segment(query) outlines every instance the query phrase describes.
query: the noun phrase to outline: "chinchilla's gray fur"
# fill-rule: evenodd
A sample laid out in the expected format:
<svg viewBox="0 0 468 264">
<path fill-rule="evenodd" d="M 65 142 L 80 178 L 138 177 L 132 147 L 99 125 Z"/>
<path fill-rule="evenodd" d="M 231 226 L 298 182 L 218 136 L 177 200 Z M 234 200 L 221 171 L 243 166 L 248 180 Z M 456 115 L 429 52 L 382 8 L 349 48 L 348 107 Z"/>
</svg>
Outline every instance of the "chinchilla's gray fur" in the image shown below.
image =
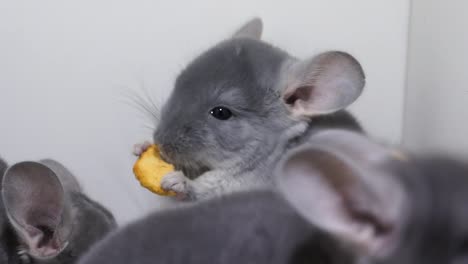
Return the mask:
<svg viewBox="0 0 468 264">
<path fill-rule="evenodd" d="M 189 64 L 178 77 L 171 95 L 162 110 L 161 117 L 154 135 L 154 142 L 159 144 L 164 159 L 175 165 L 177 171 L 164 177 L 162 184 L 163 188 L 177 192 L 178 196 L 191 200 L 203 199 L 238 190 L 268 187 L 273 183 L 270 176 L 272 167 L 286 150 L 306 139 L 317 129 L 339 127 L 362 132 L 361 127 L 351 114 L 343 110 L 360 96 L 365 83 L 363 70 L 358 62 L 349 54 L 337 51 L 325 52 L 304 60 L 300 60 L 277 48 L 259 39 L 262 29 L 262 22 L 257 18 L 248 23 L 230 38 L 220 43 L 202 54 Z M 221 120 L 212 115 L 211 110 L 222 107 L 231 111 L 232 117 L 226 120 Z"/>
<path fill-rule="evenodd" d="M 116 227 L 116 223 L 112 214 L 104 207 L 84 194 L 76 179 L 70 171 L 57 161 L 49 159 L 38 162 L 20 162 L 8 167 L 6 163 L 0 159 L 0 170 L 2 195 L 0 201 L 0 263 L 5 264 L 73 264 L 95 243 Z"/>
<path fill-rule="evenodd" d="M 275 170 L 277 190 L 253 190 L 231 194 L 151 215 L 124 228 L 101 242 L 85 256 L 80 264 L 99 264 L 103 263 L 124 264 L 130 263 L 201 264 L 209 263 L 226 264 L 248 263 L 263 264 L 306 263 L 351 264 L 460 264 L 468 262 L 468 206 L 468 165 L 464 162 L 444 156 L 416 156 L 379 144 L 360 134 L 344 130 L 321 130 L 299 147 L 287 153 Z"/>
</svg>

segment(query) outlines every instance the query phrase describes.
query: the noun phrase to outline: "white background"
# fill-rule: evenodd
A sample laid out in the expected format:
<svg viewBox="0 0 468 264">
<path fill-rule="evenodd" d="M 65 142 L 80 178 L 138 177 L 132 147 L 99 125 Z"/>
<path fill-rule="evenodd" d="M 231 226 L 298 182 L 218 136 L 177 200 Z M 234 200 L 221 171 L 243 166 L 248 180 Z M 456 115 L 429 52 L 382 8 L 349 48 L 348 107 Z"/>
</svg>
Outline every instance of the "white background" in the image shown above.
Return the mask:
<svg viewBox="0 0 468 264">
<path fill-rule="evenodd" d="M 135 159 L 131 154 L 132 145 L 149 137 L 151 133 L 145 126 L 153 123 L 128 103 L 131 94 L 149 92 L 157 103 L 162 103 L 170 91 L 176 75 L 196 55 L 231 34 L 243 23 L 253 16 L 262 16 L 265 25 L 264 38 L 298 57 L 306 58 L 324 50 L 339 49 L 352 53 L 362 64 L 367 74 L 367 85 L 365 93 L 351 109 L 373 136 L 397 143 L 401 140 L 404 96 L 409 0 L 378 1 L 374 0 L 346 1 L 314 0 L 294 1 L 144 1 L 140 0 L 114 1 L 87 0 L 63 1 L 56 0 L 26 1 L 0 1 L 0 154 L 9 162 L 50 157 L 61 161 L 77 174 L 89 194 L 110 208 L 122 224 L 160 206 L 160 200 L 140 187 L 133 177 L 131 169 Z"/>
<path fill-rule="evenodd" d="M 406 106 L 406 116 L 404 124 L 404 144 L 415 151 L 433 152 L 441 150 L 463 156 L 468 158 L 468 15 L 468 1 L 462 1 L 414 0 L 412 10 L 410 48 L 408 80 L 408 90 Z"/>
</svg>

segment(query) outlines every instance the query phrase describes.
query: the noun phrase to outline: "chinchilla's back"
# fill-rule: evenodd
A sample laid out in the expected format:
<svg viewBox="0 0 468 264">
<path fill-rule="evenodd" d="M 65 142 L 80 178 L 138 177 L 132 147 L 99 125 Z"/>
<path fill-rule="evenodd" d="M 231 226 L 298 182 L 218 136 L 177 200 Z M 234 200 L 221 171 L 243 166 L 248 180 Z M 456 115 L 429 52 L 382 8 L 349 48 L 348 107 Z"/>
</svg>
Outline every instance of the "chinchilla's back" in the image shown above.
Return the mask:
<svg viewBox="0 0 468 264">
<path fill-rule="evenodd" d="M 248 193 L 238 193 L 224 197 L 200 203 L 196 205 L 154 214 L 133 224 L 110 236 L 87 254 L 80 263 L 85 264 L 111 263 L 115 264 L 134 263 L 144 264 L 157 263 L 181 263 L 200 264 L 210 263 L 225 264 L 244 263 L 267 264 L 302 263 L 307 260 L 311 263 L 318 263 L 326 259 L 333 263 L 347 263 L 348 255 L 340 253 L 336 250 L 337 246 L 333 241 L 314 228 L 304 220 L 275 193 L 266 191 L 257 191 Z"/>
</svg>

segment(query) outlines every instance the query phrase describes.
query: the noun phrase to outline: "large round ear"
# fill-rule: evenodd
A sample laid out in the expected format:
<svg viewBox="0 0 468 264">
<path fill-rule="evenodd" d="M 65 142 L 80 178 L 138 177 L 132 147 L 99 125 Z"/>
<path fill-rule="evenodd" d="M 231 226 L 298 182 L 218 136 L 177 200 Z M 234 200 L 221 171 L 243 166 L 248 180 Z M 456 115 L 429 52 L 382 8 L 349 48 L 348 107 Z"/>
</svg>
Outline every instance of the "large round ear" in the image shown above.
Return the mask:
<svg viewBox="0 0 468 264">
<path fill-rule="evenodd" d="M 283 74 L 284 81 L 281 82 L 282 95 L 285 103 L 293 116 L 300 117 L 308 117 L 335 112 L 344 108 L 351 104 L 359 97 L 363 90 L 365 83 L 365 76 L 360 64 L 356 59 L 347 53 L 336 51 L 331 51 L 320 54 L 308 60 L 296 62 L 289 65 Z"/>
<path fill-rule="evenodd" d="M 58 161 L 51 159 L 44 159 L 39 162 L 45 165 L 53 171 L 57 176 L 61 182 L 64 189 L 67 193 L 71 192 L 75 192 L 82 193 L 83 191 L 81 186 L 77 179 L 71 171 Z"/>
<path fill-rule="evenodd" d="M 408 203 L 407 195 L 402 184 L 384 167 L 376 164 L 384 164 L 386 159 L 392 159 L 391 152 L 356 133 L 336 130 L 319 134 L 307 145 L 301 147 L 289 154 L 280 164 L 276 174 L 277 184 L 280 191 L 286 199 L 305 219 L 349 245 L 361 256 L 383 257 L 389 254 L 398 244 L 398 236 L 403 226 Z"/>
<path fill-rule="evenodd" d="M 55 173 L 49 168 L 43 164 L 36 162 L 25 161 L 13 165 L 6 170 L 3 180 L 2 193 L 5 208 L 8 218 L 19 238 L 21 243 L 25 244 L 29 255 L 39 259 L 48 259 L 56 256 L 67 246 L 72 227 L 72 220 L 70 216 L 70 207 L 69 200 L 59 179 Z"/>
<path fill-rule="evenodd" d="M 261 19 L 259 18 L 253 18 L 245 24 L 233 34 L 233 38 L 250 38 L 259 40 L 261 37 L 263 29 L 263 24 Z"/>
</svg>

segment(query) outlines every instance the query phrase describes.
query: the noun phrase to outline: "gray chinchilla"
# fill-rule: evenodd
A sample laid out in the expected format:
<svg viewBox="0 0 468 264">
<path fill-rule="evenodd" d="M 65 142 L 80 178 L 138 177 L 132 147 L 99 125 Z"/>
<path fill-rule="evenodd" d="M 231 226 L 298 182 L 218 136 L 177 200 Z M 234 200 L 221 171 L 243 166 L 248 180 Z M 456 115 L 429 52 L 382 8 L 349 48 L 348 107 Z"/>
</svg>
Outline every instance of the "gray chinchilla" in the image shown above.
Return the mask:
<svg viewBox="0 0 468 264">
<path fill-rule="evenodd" d="M 2 190 L 0 213 L 0 263 L 11 264 L 72 264 L 95 243 L 116 227 L 116 223 L 112 214 L 105 208 L 85 195 L 82 190 L 77 180 L 70 171 L 57 161 L 47 159 L 39 162 L 29 161 L 20 162 L 6 168 L 6 163 L 0 161 L 0 177 Z"/>
<path fill-rule="evenodd" d="M 441 156 L 413 156 L 377 143 L 362 135 L 351 131 L 331 129 L 320 131 L 299 147 L 292 150 L 278 163 L 274 178 L 279 188 L 275 190 L 255 190 L 233 193 L 193 204 L 184 205 L 179 208 L 153 214 L 124 228 L 101 242 L 83 258 L 82 264 L 99 264 L 103 263 L 124 264 L 130 263 L 201 264 L 209 263 L 226 264 L 248 263 L 263 264 L 305 263 L 348 264 L 460 264 L 468 262 L 468 205 L 468 163 Z"/>
<path fill-rule="evenodd" d="M 239 190 L 270 187 L 273 181 L 270 176 L 273 166 L 286 150 L 308 138 L 316 129 L 338 127 L 359 131 L 363 131 L 357 121 L 347 112 L 343 110 L 359 97 L 365 84 L 364 72 L 357 60 L 347 53 L 336 51 L 325 52 L 304 60 L 300 60 L 277 48 L 260 40 L 262 29 L 262 21 L 257 18 L 247 23 L 230 38 L 220 43 L 202 54 L 187 66 L 178 77 L 171 95 L 162 110 L 160 121 L 154 134 L 154 142 L 160 146 L 163 159 L 175 165 L 177 171 L 166 175 L 162 182 L 163 189 L 175 191 L 180 199 L 197 200 Z M 135 154 L 139 155 L 150 144 L 136 145 Z"/>
</svg>

